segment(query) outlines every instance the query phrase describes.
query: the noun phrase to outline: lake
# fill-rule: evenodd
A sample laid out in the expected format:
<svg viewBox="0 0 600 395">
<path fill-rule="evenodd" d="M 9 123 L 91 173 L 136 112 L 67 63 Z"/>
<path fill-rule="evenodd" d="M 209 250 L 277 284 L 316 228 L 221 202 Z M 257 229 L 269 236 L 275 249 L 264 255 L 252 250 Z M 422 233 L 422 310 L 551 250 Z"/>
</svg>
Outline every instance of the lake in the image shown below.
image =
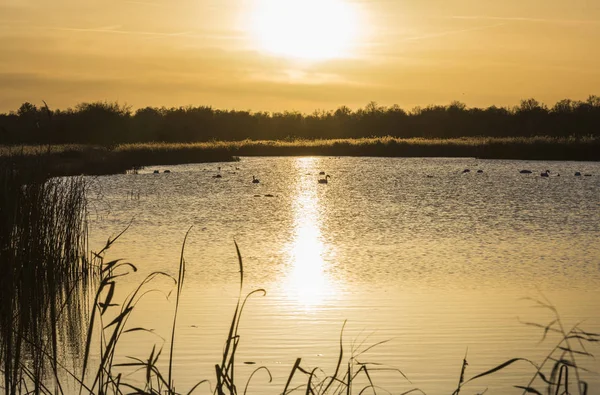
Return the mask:
<svg viewBox="0 0 600 395">
<path fill-rule="evenodd" d="M 559 340 L 552 333 L 542 342 L 543 329 L 522 323 L 535 322 L 545 325 L 554 320 L 551 312 L 524 298 L 549 299 L 558 309 L 567 328 L 579 322 L 584 330 L 600 333 L 600 163 L 481 160 L 466 158 L 264 157 L 244 157 L 238 162 L 149 167 L 135 174 L 89 178 L 91 248 L 98 251 L 109 237 L 132 225 L 108 252 L 107 259 L 125 258 L 141 270 L 121 280 L 121 291 L 130 289 L 152 271 L 164 271 L 176 276 L 184 237 L 192 225 L 184 252 L 187 268 L 176 332 L 174 374 L 177 391 L 185 392 L 203 378 L 215 383 L 214 364 L 219 363 L 238 295 L 239 273 L 234 240 L 238 243 L 244 262 L 244 293 L 263 287 L 268 295 L 250 298 L 240 325 L 241 338 L 237 356 L 238 388 L 242 391 L 250 374 L 259 366 L 266 366 L 274 376 L 271 384 L 265 371 L 258 371 L 248 386 L 248 394 L 281 394 L 296 358 L 301 358 L 304 369 L 322 368 L 321 378 L 334 372 L 338 357 L 343 323 L 344 365 L 353 352 L 358 362 L 373 363 L 371 374 L 376 385 L 397 394 L 417 387 L 427 394 L 453 393 L 467 352 L 467 379 L 516 356 L 541 362 Z M 130 325 L 151 327 L 157 334 L 127 334 L 119 347 L 119 355 L 147 358 L 155 342 L 168 350 L 169 337 L 174 308 L 174 293 L 168 301 L 164 295 L 173 289 L 172 283 L 159 279 L 155 288 L 137 307 Z M 463 393 L 520 393 L 511 386 L 526 385 L 535 372 L 525 363 L 517 363 L 504 370 L 466 385 Z M 581 374 L 595 392 L 600 388 L 600 362 L 580 355 L 577 361 L 590 371 Z M 326 184 L 317 183 L 322 170 L 331 176 Z M 576 170 L 592 177 L 574 177 Z M 360 392 L 362 375 L 353 390 Z M 519 174 L 522 169 L 532 170 L 533 174 Z M 206 384 L 197 391 L 209 393 Z M 548 168 L 550 177 L 539 176 Z"/>
</svg>

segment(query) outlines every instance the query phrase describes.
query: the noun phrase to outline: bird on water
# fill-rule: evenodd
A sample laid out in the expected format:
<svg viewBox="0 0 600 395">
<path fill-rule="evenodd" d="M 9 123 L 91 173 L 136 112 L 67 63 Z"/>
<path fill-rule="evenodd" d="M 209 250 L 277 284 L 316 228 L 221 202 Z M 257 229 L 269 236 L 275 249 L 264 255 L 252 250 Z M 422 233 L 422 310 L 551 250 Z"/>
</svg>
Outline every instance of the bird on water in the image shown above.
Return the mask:
<svg viewBox="0 0 600 395">
<path fill-rule="evenodd" d="M 252 176 L 253 180 L 252 179 L 252 183 L 258 183 L 260 182 L 259 179 L 258 179 L 254 176 Z"/>
<path fill-rule="evenodd" d="M 332 177 L 330 175 L 326 175 L 325 178 L 319 179 L 318 178 L 318 183 L 322 184 L 326 184 L 328 183 L 328 179 Z"/>
</svg>

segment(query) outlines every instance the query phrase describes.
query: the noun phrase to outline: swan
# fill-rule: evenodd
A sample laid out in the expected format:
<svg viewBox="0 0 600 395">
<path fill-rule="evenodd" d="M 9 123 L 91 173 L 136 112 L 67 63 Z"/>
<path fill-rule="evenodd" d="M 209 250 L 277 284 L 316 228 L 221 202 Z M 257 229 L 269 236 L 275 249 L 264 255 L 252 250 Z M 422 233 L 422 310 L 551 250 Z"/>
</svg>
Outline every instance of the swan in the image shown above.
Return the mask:
<svg viewBox="0 0 600 395">
<path fill-rule="evenodd" d="M 319 174 L 320 175 L 324 175 L 327 174 L 323 171 L 320 171 Z"/>
<path fill-rule="evenodd" d="M 543 172 L 539 175 L 542 177 L 549 177 L 549 175 L 548 171 L 544 172 Z"/>
<path fill-rule="evenodd" d="M 260 182 L 259 179 L 255 178 L 255 176 L 252 176 L 253 180 L 252 179 L 252 183 L 258 183 Z"/>
<path fill-rule="evenodd" d="M 159 170 L 154 170 L 153 174 L 159 174 Z"/>
<path fill-rule="evenodd" d="M 477 169 L 477 173 L 483 173 L 483 170 L 479 169 L 478 171 Z"/>
<path fill-rule="evenodd" d="M 462 173 L 469 173 L 470 171 L 470 169 L 464 169 Z"/>
<path fill-rule="evenodd" d="M 213 178 L 221 178 L 223 177 L 219 174 L 215 175 L 214 174 Z"/>
<path fill-rule="evenodd" d="M 328 179 L 332 177 L 330 175 L 326 175 L 325 178 L 322 179 L 318 179 L 318 183 L 322 184 L 326 184 L 328 183 Z"/>
<path fill-rule="evenodd" d="M 578 170 L 577 173 L 576 171 L 574 175 L 577 176 L 581 176 L 581 174 Z"/>
<path fill-rule="evenodd" d="M 164 173 L 171 173 L 171 171 L 167 169 L 168 170 L 164 170 Z"/>
<path fill-rule="evenodd" d="M 520 173 L 523 174 L 530 174 L 533 172 L 529 170 L 521 170 Z"/>
</svg>

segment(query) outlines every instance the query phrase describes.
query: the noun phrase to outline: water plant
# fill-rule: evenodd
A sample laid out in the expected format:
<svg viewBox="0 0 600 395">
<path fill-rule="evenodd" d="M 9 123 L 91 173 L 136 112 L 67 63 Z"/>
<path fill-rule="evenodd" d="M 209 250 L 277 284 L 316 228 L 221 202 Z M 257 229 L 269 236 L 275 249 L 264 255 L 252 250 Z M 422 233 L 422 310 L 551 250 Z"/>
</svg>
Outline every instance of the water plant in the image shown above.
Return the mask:
<svg viewBox="0 0 600 395">
<path fill-rule="evenodd" d="M 83 321 L 86 308 L 85 301 L 72 297 L 86 290 L 91 269 L 86 258 L 87 240 L 85 184 L 81 178 L 47 180 L 35 174 L 31 174 L 6 166 L 0 166 L 0 284 L 0 360 L 2 364 L 2 382 L 6 392 L 12 395 L 23 391 L 24 380 L 28 378 L 34 390 L 39 390 L 44 384 L 49 366 L 52 377 L 57 378 L 60 349 L 64 347 L 79 348 L 79 324 Z"/>
<path fill-rule="evenodd" d="M 555 344 L 541 362 L 537 363 L 526 358 L 512 358 L 491 369 L 464 380 L 464 373 L 468 364 L 466 355 L 463 362 L 458 386 L 452 395 L 459 395 L 462 388 L 469 383 L 473 381 L 500 371 L 516 363 L 525 363 L 530 365 L 534 372 L 528 382 L 523 385 L 514 385 L 515 388 L 523 390 L 523 394 L 552 395 L 567 395 L 572 394 L 587 395 L 589 390 L 587 382 L 581 379 L 581 371 L 587 371 L 578 362 L 578 358 L 593 358 L 593 354 L 588 351 L 589 345 L 600 343 L 600 334 L 586 331 L 581 328 L 580 322 L 569 328 L 565 326 L 557 309 L 546 296 L 542 295 L 540 299 L 524 298 L 534 303 L 538 307 L 548 310 L 551 314 L 551 320 L 547 325 L 534 322 L 521 322 L 525 325 L 537 328 L 542 331 L 542 337 L 540 343 L 546 340 L 549 333 L 558 335 Z"/>
</svg>

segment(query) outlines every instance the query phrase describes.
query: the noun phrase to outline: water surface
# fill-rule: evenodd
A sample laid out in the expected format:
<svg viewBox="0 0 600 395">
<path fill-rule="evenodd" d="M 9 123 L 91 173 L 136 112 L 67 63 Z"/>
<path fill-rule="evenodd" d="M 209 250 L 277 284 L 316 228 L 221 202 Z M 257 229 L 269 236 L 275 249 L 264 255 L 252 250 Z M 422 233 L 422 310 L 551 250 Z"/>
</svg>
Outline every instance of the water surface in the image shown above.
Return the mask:
<svg viewBox="0 0 600 395">
<path fill-rule="evenodd" d="M 244 259 L 246 292 L 258 287 L 267 289 L 267 296 L 250 301 L 242 321 L 238 372 L 241 384 L 257 366 L 266 365 L 275 376 L 269 385 L 265 375 L 256 375 L 248 391 L 260 394 L 281 393 L 295 359 L 302 356 L 305 368 L 320 366 L 331 375 L 338 359 L 341 325 L 348 320 L 343 334 L 346 357 L 380 341 L 390 340 L 358 358 L 365 362 L 377 362 L 402 370 L 412 384 L 395 371 L 373 372 L 377 384 L 395 393 L 417 387 L 429 394 L 450 393 L 455 389 L 463 358 L 468 347 L 467 378 L 515 356 L 539 360 L 554 346 L 555 338 L 539 343 L 541 332 L 518 321 L 551 322 L 552 316 L 521 297 L 548 297 L 561 310 L 566 324 L 584 320 L 583 328 L 600 332 L 600 164 L 581 162 L 541 162 L 432 158 L 404 158 L 252 157 L 239 162 L 170 166 L 171 174 L 161 173 L 166 167 L 147 168 L 137 174 L 90 178 L 92 247 L 99 249 L 109 235 L 115 235 L 131 223 L 131 227 L 109 252 L 110 258 L 125 258 L 139 266 L 141 272 L 124 280 L 124 288 L 141 280 L 143 274 L 160 269 L 176 275 L 183 238 L 188 228 L 193 225 L 185 250 L 187 269 L 175 349 L 175 379 L 181 392 L 203 378 L 213 379 L 235 304 L 239 276 L 234 241 L 238 243 Z M 174 305 L 156 293 L 138 306 L 134 325 L 147 325 L 167 339 Z M 509 393 L 512 385 L 525 385 L 533 372 L 523 364 L 472 385 L 472 392 Z M 120 353 L 147 357 L 158 337 L 137 337 L 124 340 Z M 585 373 L 593 388 L 600 388 L 600 379 L 596 373 Z M 320 170 L 332 175 L 327 184 L 318 184 Z M 590 360 L 584 366 L 599 371 L 598 362 Z M 574 177 L 576 171 L 594 174 L 590 177 Z M 530 176 L 518 173 L 522 168 L 534 171 Z M 551 176 L 543 179 L 539 174 L 549 168 Z M 253 175 L 261 180 L 257 185 L 251 182 Z M 156 285 L 170 290 L 168 283 Z"/>
</svg>

